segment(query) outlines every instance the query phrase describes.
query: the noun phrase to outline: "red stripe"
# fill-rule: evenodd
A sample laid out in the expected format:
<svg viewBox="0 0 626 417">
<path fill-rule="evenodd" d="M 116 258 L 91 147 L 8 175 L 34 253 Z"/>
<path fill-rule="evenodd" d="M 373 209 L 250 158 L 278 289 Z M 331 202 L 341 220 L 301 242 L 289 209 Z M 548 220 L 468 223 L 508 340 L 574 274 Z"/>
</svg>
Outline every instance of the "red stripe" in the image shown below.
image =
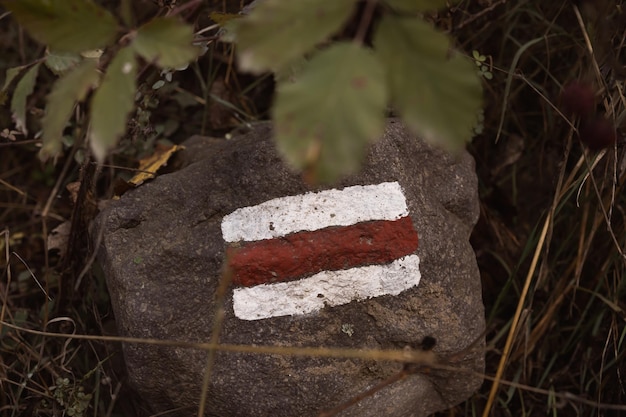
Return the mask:
<svg viewBox="0 0 626 417">
<path fill-rule="evenodd" d="M 418 245 L 418 236 L 414 228 L 410 217 L 404 217 L 395 221 L 372 221 L 344 227 L 332 227 L 315 231 L 300 232 L 273 239 L 244 243 L 238 247 L 232 246 L 226 249 L 235 284 L 246 286 L 292 280 L 317 273 L 324 270 L 337 270 L 366 265 L 387 263 L 414 252 Z"/>
</svg>

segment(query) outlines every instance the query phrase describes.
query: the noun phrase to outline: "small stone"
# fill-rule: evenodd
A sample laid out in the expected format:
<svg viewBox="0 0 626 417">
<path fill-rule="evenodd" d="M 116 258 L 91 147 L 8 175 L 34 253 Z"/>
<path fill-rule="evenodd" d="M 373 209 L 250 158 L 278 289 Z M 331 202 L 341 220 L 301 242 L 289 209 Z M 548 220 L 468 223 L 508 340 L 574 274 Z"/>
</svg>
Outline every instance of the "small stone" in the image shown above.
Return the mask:
<svg viewBox="0 0 626 417">
<path fill-rule="evenodd" d="M 450 156 L 416 138 L 397 120 L 391 119 L 382 140 L 372 146 L 362 171 L 331 187 L 312 188 L 284 164 L 271 141 L 271 124 L 257 124 L 247 133 L 225 140 L 194 137 L 187 141 L 181 170 L 159 177 L 127 193 L 106 207 L 97 218 L 92 240 L 100 241 L 99 258 L 106 276 L 120 336 L 209 342 L 214 318 L 216 291 L 227 265 L 233 270 L 233 281 L 227 293 L 220 343 L 244 345 L 339 348 L 344 349 L 422 349 L 444 358 L 463 351 L 481 336 L 485 327 L 479 272 L 468 238 L 479 214 L 476 176 L 472 158 L 466 153 Z M 312 417 L 347 401 L 404 369 L 401 363 L 356 359 L 218 352 L 211 375 L 206 415 L 225 417 Z M 484 368 L 484 343 L 455 362 L 459 372 L 432 369 L 427 373 L 417 372 L 384 388 L 340 413 L 339 417 L 423 417 L 463 401 L 481 385 Z M 207 352 L 176 347 L 125 343 L 124 353 L 130 381 L 155 414 L 168 411 L 170 416 L 196 415 Z M 461 368 L 470 369 L 476 373 L 462 373 Z"/>
</svg>

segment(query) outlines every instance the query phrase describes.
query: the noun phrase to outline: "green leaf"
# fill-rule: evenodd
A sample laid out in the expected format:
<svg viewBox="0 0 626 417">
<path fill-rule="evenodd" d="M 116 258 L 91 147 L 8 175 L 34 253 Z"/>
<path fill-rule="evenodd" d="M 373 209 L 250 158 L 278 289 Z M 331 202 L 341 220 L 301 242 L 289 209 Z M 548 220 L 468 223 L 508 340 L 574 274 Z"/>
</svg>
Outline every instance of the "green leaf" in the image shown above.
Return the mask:
<svg viewBox="0 0 626 417">
<path fill-rule="evenodd" d="M 238 43 L 238 55 L 241 68 L 252 72 L 277 71 L 290 62 L 309 52 L 317 45 L 340 30 L 353 11 L 356 0 L 300 0 L 296 1 L 274 0 L 264 0 L 253 9 L 249 15 L 232 22 L 229 28 L 234 30 L 236 39 Z"/>
<path fill-rule="evenodd" d="M 146 24 L 138 29 L 135 40 L 131 44 L 135 51 L 147 61 L 153 63 L 163 68 L 179 68 L 186 65 L 198 56 L 200 49 L 192 45 L 193 39 L 193 30 L 191 26 L 172 18 L 156 18 Z"/>
<path fill-rule="evenodd" d="M 450 50 L 450 43 L 447 37 L 435 30 L 422 20 L 410 17 L 384 16 L 374 38 L 374 45 L 381 62 L 387 66 L 387 76 L 393 102 L 408 126 L 424 139 L 449 149 L 458 149 L 471 138 L 472 127 L 476 124 L 476 116 L 481 107 L 482 97 L 482 87 L 474 65 L 471 60 L 465 58 Z"/>
<path fill-rule="evenodd" d="M 43 132 L 43 145 L 39 155 L 40 159 L 45 160 L 50 157 L 56 157 L 62 148 L 62 139 L 63 131 L 72 114 L 76 102 L 84 100 L 88 92 L 98 84 L 99 78 L 99 74 L 97 70 L 97 62 L 94 60 L 85 60 L 62 77 L 55 83 L 47 99 L 46 112 L 42 120 Z"/>
<path fill-rule="evenodd" d="M 110 63 L 101 85 L 93 95 L 91 110 L 91 127 L 90 146 L 97 161 L 102 162 L 106 156 L 107 152 L 114 147 L 121 136 L 125 132 L 128 115 L 134 109 L 134 99 L 136 92 L 135 80 L 137 71 L 137 60 L 131 47 L 126 47 L 119 51 Z"/>
<path fill-rule="evenodd" d="M 61 52 L 49 50 L 46 54 L 46 59 L 45 64 L 53 73 L 57 75 L 61 75 L 77 65 L 81 61 L 81 57 L 79 54 L 70 52 Z"/>
<path fill-rule="evenodd" d="M 300 72 L 307 66 L 309 62 L 307 58 L 303 56 L 292 61 L 278 70 L 274 74 L 274 80 L 279 84 L 285 82 L 290 82 L 294 81 Z"/>
<path fill-rule="evenodd" d="M 16 128 L 17 130 L 27 134 L 26 121 L 26 104 L 28 96 L 33 92 L 40 64 L 40 62 L 30 68 L 18 82 L 12 97 L 11 105 L 11 109 Z"/>
<path fill-rule="evenodd" d="M 2 91 L 4 91 L 8 88 L 11 83 L 24 69 L 28 68 L 28 64 L 23 66 L 13 67 L 6 70 L 5 80 L 4 84 L 2 88 Z"/>
<path fill-rule="evenodd" d="M 436 10 L 444 8 L 448 3 L 455 3 L 459 0 L 454 1 L 444 0 L 386 0 L 385 3 L 390 7 L 396 11 L 400 12 L 413 13 Z"/>
<path fill-rule="evenodd" d="M 338 43 L 315 55 L 293 83 L 284 83 L 278 86 L 276 100 L 272 111 L 276 129 L 276 140 L 279 149 L 289 162 L 299 169 L 306 169 L 311 181 L 331 182 L 340 176 L 356 171 L 365 156 L 368 144 L 380 138 L 383 132 L 385 123 L 384 115 L 387 98 L 383 68 L 371 51 L 353 43 Z"/>
<path fill-rule="evenodd" d="M 103 47 L 111 43 L 115 38 L 118 26 L 114 17 L 106 10 L 89 0 L 2 0 L 2 4 L 11 11 L 18 21 L 34 39 L 59 51 L 78 52 L 85 50 Z"/>
</svg>

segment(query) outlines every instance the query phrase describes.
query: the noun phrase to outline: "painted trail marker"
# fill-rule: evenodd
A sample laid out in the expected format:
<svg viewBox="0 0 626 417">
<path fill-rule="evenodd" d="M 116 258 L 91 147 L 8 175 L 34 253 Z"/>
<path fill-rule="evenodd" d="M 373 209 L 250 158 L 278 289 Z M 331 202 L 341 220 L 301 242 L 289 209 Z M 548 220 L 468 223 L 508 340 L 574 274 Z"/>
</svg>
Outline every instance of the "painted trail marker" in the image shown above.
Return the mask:
<svg viewBox="0 0 626 417">
<path fill-rule="evenodd" d="M 418 236 L 413 226 L 401 187 L 397 182 L 388 182 L 375 185 L 355 186 L 273 199 L 255 206 L 240 208 L 222 219 L 222 236 L 228 244 L 227 253 L 235 285 L 233 304 L 235 315 L 242 320 L 255 320 L 280 316 L 312 313 L 324 307 L 346 304 L 352 301 L 387 295 L 395 295 L 420 284 L 419 259 L 414 253 L 418 245 Z"/>
</svg>

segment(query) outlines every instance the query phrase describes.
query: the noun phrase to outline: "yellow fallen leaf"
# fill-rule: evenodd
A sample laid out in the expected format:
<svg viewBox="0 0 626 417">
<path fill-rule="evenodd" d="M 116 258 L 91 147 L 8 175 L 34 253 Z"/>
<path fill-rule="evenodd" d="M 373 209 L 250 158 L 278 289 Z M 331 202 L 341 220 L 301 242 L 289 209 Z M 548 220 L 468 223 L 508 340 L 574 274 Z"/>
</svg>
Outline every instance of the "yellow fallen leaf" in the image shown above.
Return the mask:
<svg viewBox="0 0 626 417">
<path fill-rule="evenodd" d="M 157 172 L 161 167 L 166 166 L 169 159 L 174 153 L 184 148 L 183 146 L 175 145 L 170 146 L 158 146 L 155 152 L 151 155 L 140 160 L 139 172 L 130 179 L 128 183 L 135 187 L 140 185 L 145 181 L 154 178 Z"/>
</svg>

